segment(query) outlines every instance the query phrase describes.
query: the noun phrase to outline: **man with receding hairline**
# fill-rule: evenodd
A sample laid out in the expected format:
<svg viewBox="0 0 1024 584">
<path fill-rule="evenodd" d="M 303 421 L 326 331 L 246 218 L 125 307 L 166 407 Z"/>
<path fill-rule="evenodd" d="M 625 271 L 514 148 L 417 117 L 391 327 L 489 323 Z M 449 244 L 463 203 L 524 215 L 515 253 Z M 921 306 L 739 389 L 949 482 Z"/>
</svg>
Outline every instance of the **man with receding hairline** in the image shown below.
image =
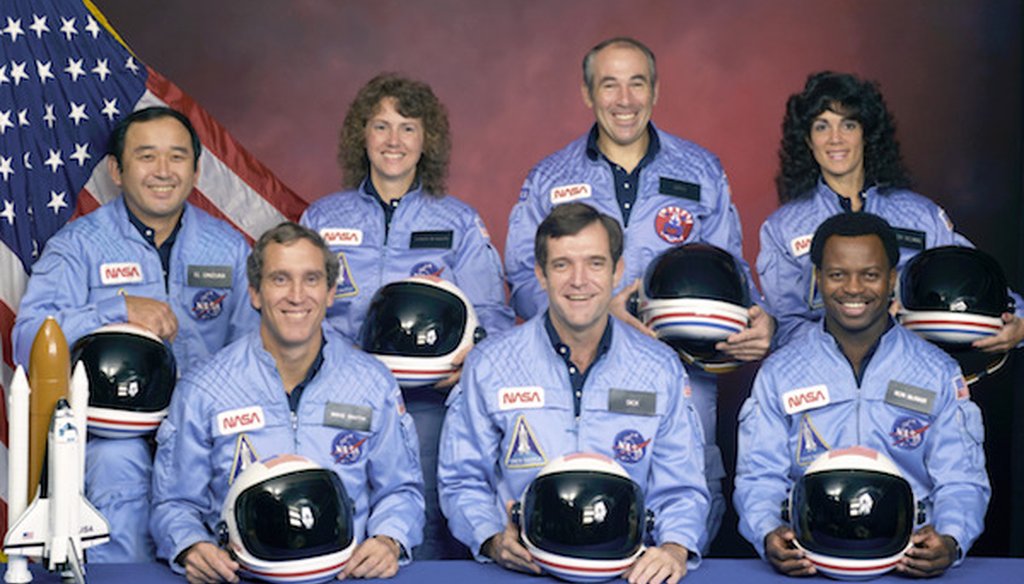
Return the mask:
<svg viewBox="0 0 1024 584">
<path fill-rule="evenodd" d="M 649 263 L 661 252 L 679 244 L 699 242 L 712 244 L 742 259 L 741 229 L 737 211 L 733 205 L 726 176 L 716 156 L 698 145 L 662 131 L 650 121 L 660 93 L 654 53 L 637 39 L 618 36 L 598 43 L 583 59 L 581 93 L 584 104 L 594 112 L 595 122 L 589 132 L 540 162 L 529 174 L 510 217 L 505 253 L 506 274 L 511 287 L 511 303 L 517 315 L 525 320 L 545 310 L 547 299 L 534 276 L 533 236 L 538 224 L 556 206 L 575 200 L 591 205 L 618 221 L 624 232 L 624 275 L 616 287 L 611 309 L 612 315 L 651 336 L 655 334 L 627 311 L 627 303 Z M 717 531 L 726 506 L 721 483 L 726 473 L 716 441 L 717 391 L 715 376 L 687 364 L 696 406 L 704 429 L 708 483 L 713 495 L 707 540 L 701 546 L 706 550 Z M 726 339 L 716 347 L 738 361 L 755 361 L 766 355 L 774 329 L 774 322 L 758 305 L 750 308 L 750 327 Z M 753 298 L 760 298 L 744 261 Z"/>
</svg>

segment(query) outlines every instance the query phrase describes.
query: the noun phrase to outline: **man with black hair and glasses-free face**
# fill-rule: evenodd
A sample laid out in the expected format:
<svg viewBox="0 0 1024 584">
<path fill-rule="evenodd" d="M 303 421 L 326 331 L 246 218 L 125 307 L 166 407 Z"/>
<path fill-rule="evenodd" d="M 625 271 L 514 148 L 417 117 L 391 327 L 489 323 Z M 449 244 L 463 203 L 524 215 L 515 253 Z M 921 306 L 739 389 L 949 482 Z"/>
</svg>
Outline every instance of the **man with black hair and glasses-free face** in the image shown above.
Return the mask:
<svg viewBox="0 0 1024 584">
<path fill-rule="evenodd" d="M 866 212 L 833 215 L 817 228 L 810 249 L 824 306 L 824 320 L 815 327 L 804 327 L 795 338 L 764 361 L 740 416 L 735 503 L 740 519 L 740 533 L 780 572 L 797 577 L 816 573 L 815 565 L 794 544 L 795 533 L 780 518 L 779 503 L 811 462 L 825 451 L 863 445 L 884 454 L 898 466 L 919 500 L 925 502 L 928 524 L 912 535 L 913 546 L 895 569 L 909 576 L 932 577 L 959 563 L 983 529 L 990 489 L 986 473 L 981 416 L 956 362 L 943 351 L 895 323 L 888 312 L 900 255 L 896 235 L 884 219 Z"/>
<path fill-rule="evenodd" d="M 701 561 L 699 543 L 704 540 L 710 498 L 704 477 L 703 441 L 686 374 L 672 349 L 609 315 L 613 292 L 623 272 L 621 230 L 616 220 L 580 202 L 557 206 L 539 226 L 535 241 L 537 262 L 534 273 L 547 297 L 547 309 L 519 327 L 487 338 L 469 353 L 461 380 L 451 396 L 440 445 L 438 479 L 441 504 L 452 532 L 482 561 L 492 560 L 507 568 L 532 573 L 540 571 L 508 517 L 508 510 L 546 462 L 573 452 L 595 452 L 618 460 L 647 497 L 646 507 L 657 511 L 652 544 L 625 575 L 632 584 L 667 582 L 674 584 Z M 531 400 L 502 400 L 523 389 L 534 390 Z"/>
<path fill-rule="evenodd" d="M 517 315 L 526 320 L 544 311 L 548 299 L 534 275 L 533 237 L 539 224 L 555 206 L 572 201 L 586 203 L 618 221 L 624 233 L 623 278 L 615 287 L 610 312 L 650 336 L 655 334 L 627 311 L 627 303 L 649 263 L 660 253 L 679 244 L 701 242 L 712 244 L 742 259 L 741 227 L 725 174 L 716 156 L 696 144 L 664 132 L 651 122 L 652 111 L 660 94 L 654 53 L 637 39 L 618 37 L 599 42 L 583 59 L 581 92 L 584 104 L 594 112 L 595 122 L 589 132 L 540 162 L 529 174 L 510 217 L 504 260 L 511 291 L 511 303 Z M 717 532 L 726 506 L 721 483 L 726 473 L 716 441 L 717 409 L 717 383 L 714 375 L 687 364 L 694 400 L 704 429 L 706 474 L 713 498 L 706 541 L 700 544 L 705 552 Z M 775 326 L 772 318 L 758 306 L 750 308 L 750 327 L 726 339 L 716 347 L 738 361 L 756 361 L 767 353 Z M 753 299 L 761 298 L 744 262 Z"/>
<path fill-rule="evenodd" d="M 170 343 L 181 373 L 235 339 L 255 329 L 259 319 L 248 303 L 244 273 L 249 247 L 243 236 L 228 224 L 185 202 L 199 178 L 200 141 L 187 116 L 167 107 L 152 107 L 132 112 L 117 123 L 110 137 L 108 169 L 123 195 L 61 229 L 46 244 L 30 278 L 13 333 L 16 362 L 27 364 L 30 348 L 38 328 L 48 315 L 55 316 L 70 344 L 104 325 L 125 322 L 143 327 Z M 86 495 L 110 522 L 111 542 L 89 550 L 90 562 L 141 562 L 154 560 L 154 546 L 148 530 L 152 460 L 151 447 L 144 438 L 109 439 L 90 436 L 86 453 Z"/>
</svg>

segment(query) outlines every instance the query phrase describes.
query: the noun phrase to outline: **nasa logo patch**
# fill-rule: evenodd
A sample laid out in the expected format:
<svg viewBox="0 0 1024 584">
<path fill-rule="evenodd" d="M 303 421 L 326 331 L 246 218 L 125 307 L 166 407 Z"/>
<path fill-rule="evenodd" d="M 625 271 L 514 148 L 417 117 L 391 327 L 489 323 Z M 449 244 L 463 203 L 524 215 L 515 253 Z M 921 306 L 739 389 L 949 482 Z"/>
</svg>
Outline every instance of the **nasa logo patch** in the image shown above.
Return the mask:
<svg viewBox="0 0 1024 584">
<path fill-rule="evenodd" d="M 551 189 L 549 193 L 549 201 L 554 205 L 565 203 L 580 199 L 592 197 L 592 191 L 591 186 L 587 183 L 572 184 L 557 186 Z"/>
<path fill-rule="evenodd" d="M 444 268 L 439 268 L 437 265 L 430 261 L 425 261 L 415 264 L 410 271 L 410 276 L 440 276 Z"/>
<path fill-rule="evenodd" d="M 349 431 L 343 431 L 336 435 L 331 444 L 331 455 L 337 464 L 353 464 L 359 461 L 363 452 L 363 446 L 367 438 L 359 435 L 358 433 Z"/>
<path fill-rule="evenodd" d="M 227 292 L 221 292 L 211 289 L 206 289 L 196 293 L 193 298 L 190 310 L 191 315 L 197 320 L 211 320 L 217 317 L 221 314 L 223 307 L 223 302 L 227 296 Z"/>
<path fill-rule="evenodd" d="M 684 242 L 691 233 L 694 222 L 693 215 L 685 208 L 670 205 L 659 210 L 655 218 L 655 229 L 658 235 L 665 241 L 671 244 L 676 244 Z"/>
<path fill-rule="evenodd" d="M 798 257 L 808 254 L 810 251 L 813 234 L 806 234 L 796 237 L 790 241 L 790 250 L 793 256 L 794 257 Z"/>
<path fill-rule="evenodd" d="M 913 416 L 902 416 L 895 421 L 890 434 L 893 439 L 893 446 L 906 450 L 912 450 L 917 448 L 922 444 L 924 433 L 931 425 Z"/>
<path fill-rule="evenodd" d="M 645 439 L 639 431 L 628 429 L 618 433 L 615 437 L 613 443 L 612 448 L 618 461 L 631 464 L 636 463 L 643 459 L 651 439 Z"/>
</svg>

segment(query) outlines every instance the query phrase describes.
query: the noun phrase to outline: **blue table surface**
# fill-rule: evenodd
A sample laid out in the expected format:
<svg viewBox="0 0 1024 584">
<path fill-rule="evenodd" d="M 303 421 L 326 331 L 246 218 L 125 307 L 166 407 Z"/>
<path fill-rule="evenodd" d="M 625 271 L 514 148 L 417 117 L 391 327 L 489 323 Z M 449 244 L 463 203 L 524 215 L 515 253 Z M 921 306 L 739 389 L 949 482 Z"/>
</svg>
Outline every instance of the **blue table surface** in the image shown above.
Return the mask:
<svg viewBox="0 0 1024 584">
<path fill-rule="evenodd" d="M 485 582 L 489 584 L 559 582 L 548 577 L 534 577 L 508 571 L 492 564 L 479 564 L 469 561 L 421 561 L 402 568 L 394 579 L 387 581 L 396 584 L 422 584 L 430 582 L 445 582 L 449 584 L 460 584 L 464 582 Z M 733 559 L 711 558 L 704 561 L 698 569 L 689 573 L 683 581 L 688 584 L 735 582 L 745 584 L 755 584 L 773 582 L 831 582 L 825 577 L 791 579 L 777 574 L 766 563 L 756 559 Z M 988 584 L 1024 581 L 1024 558 L 970 558 L 959 567 L 948 571 L 938 580 L 929 580 L 943 584 L 984 582 Z M 184 578 L 174 573 L 164 564 L 152 563 L 148 564 L 92 564 L 87 567 L 87 581 L 93 584 L 125 584 L 132 583 L 159 584 L 165 582 L 185 582 Z M 34 582 L 43 583 L 60 582 L 59 576 L 39 571 L 37 566 L 33 566 Z M 893 574 L 872 581 L 881 583 L 894 582 L 908 583 L 909 579 Z"/>
</svg>

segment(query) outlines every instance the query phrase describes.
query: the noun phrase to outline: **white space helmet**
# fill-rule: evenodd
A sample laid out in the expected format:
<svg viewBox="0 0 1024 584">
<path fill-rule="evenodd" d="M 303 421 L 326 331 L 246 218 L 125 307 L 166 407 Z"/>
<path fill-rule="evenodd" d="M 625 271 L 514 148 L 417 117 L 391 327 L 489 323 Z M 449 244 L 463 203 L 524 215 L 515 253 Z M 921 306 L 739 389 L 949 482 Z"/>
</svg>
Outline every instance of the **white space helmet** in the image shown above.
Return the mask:
<svg viewBox="0 0 1024 584">
<path fill-rule="evenodd" d="M 431 385 L 449 376 L 457 370 L 452 361 L 459 352 L 482 339 L 484 334 L 472 305 L 460 289 L 452 283 L 435 276 L 415 276 L 384 285 L 374 294 L 359 334 L 359 343 L 363 350 L 380 359 L 392 372 L 401 387 L 412 388 Z"/>
<path fill-rule="evenodd" d="M 815 459 L 790 492 L 788 511 L 798 546 L 819 572 L 836 579 L 863 580 L 877 577 L 893 569 L 911 546 L 911 537 L 917 525 L 924 522 L 923 506 L 918 505 L 911 487 L 895 464 L 883 454 L 867 447 L 855 446 L 849 448 L 830 451 Z"/>
<path fill-rule="evenodd" d="M 618 577 L 628 570 L 645 549 L 643 544 L 648 517 L 645 511 L 643 493 L 620 464 L 605 456 L 589 453 L 575 453 L 556 458 L 542 468 L 513 508 L 513 519 L 520 527 L 522 540 L 536 563 L 548 573 L 570 582 L 598 582 Z"/>
<path fill-rule="evenodd" d="M 701 243 L 693 243 L 671 248 L 657 257 L 646 269 L 640 292 L 638 310 L 639 319 L 652 328 L 660 339 L 675 348 L 685 361 L 712 373 L 724 373 L 735 369 L 742 364 L 715 350 L 715 344 L 745 329 L 748 324 L 748 309 L 751 304 L 747 279 L 743 270 L 731 254 L 712 245 Z"/>
<path fill-rule="evenodd" d="M 218 531 L 246 575 L 272 583 L 310 583 L 331 580 L 344 568 L 357 544 L 353 523 L 353 506 L 338 475 L 301 456 L 286 453 L 253 463 L 234 479 L 225 499 Z"/>
<path fill-rule="evenodd" d="M 975 349 L 970 345 L 973 341 L 998 335 L 1003 326 L 1000 314 L 1014 311 L 1014 301 L 1007 293 L 1007 281 L 1001 267 L 993 257 L 978 249 L 953 246 L 944 246 L 925 250 L 910 259 L 900 274 L 897 290 L 901 305 L 900 322 L 908 329 L 940 347 L 958 361 L 967 382 L 971 383 L 999 369 L 1007 361 L 1008 353 L 990 353 Z"/>
<path fill-rule="evenodd" d="M 82 361 L 89 381 L 89 399 L 87 411 L 87 425 L 90 433 L 107 438 L 125 438 L 141 436 L 154 431 L 166 415 L 177 376 L 176 363 L 171 349 L 155 334 L 139 326 L 125 323 L 106 325 L 82 337 L 72 345 L 71 362 Z"/>
</svg>

